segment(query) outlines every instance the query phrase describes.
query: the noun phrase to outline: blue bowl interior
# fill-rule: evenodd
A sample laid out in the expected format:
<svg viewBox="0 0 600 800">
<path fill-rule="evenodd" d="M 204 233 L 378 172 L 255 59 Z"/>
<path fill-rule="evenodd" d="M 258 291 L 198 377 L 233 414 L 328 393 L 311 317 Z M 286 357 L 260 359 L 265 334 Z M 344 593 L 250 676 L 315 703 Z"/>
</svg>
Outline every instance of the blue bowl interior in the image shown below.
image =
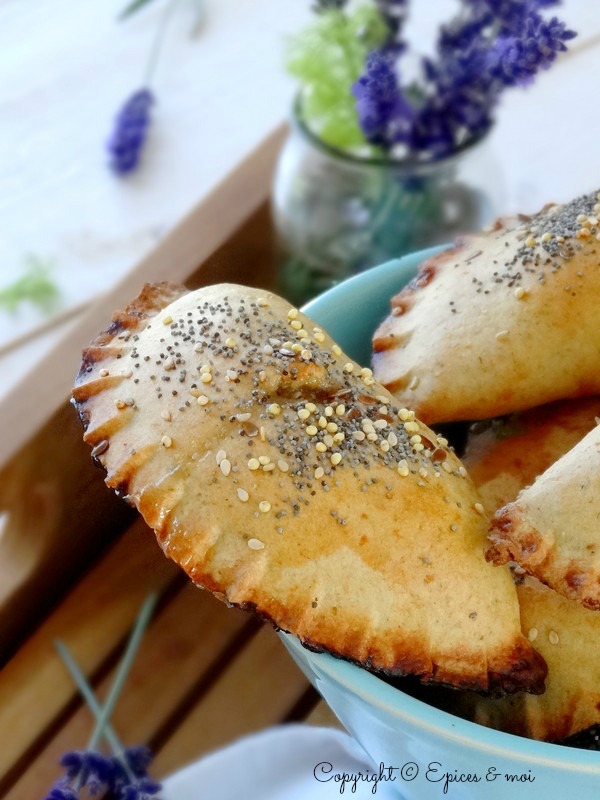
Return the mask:
<svg viewBox="0 0 600 800">
<path fill-rule="evenodd" d="M 326 654 L 317 654 L 305 650 L 295 637 L 284 635 L 286 645 L 300 663 L 318 662 L 320 670 L 350 691 L 359 695 L 368 703 L 381 707 L 401 719 L 409 719 L 419 727 L 462 738 L 474 748 L 519 752 L 540 763 L 559 764 L 568 770 L 599 769 L 600 753 L 526 739 L 484 727 L 444 712 L 398 690 L 367 671 Z M 359 274 L 324 293 L 307 304 L 302 310 L 318 323 L 338 342 L 345 352 L 359 363 L 366 365 L 370 363 L 372 333 L 389 312 L 390 298 L 415 276 L 419 263 L 444 248 L 434 247 L 398 259 Z"/>
<path fill-rule="evenodd" d="M 413 278 L 419 265 L 426 258 L 444 248 L 434 247 L 386 263 L 381 266 L 361 273 L 334 287 L 311 301 L 303 308 L 304 312 L 321 325 L 343 348 L 345 352 L 361 364 L 369 365 L 371 356 L 371 335 L 379 324 L 389 312 L 391 297 Z"/>
</svg>

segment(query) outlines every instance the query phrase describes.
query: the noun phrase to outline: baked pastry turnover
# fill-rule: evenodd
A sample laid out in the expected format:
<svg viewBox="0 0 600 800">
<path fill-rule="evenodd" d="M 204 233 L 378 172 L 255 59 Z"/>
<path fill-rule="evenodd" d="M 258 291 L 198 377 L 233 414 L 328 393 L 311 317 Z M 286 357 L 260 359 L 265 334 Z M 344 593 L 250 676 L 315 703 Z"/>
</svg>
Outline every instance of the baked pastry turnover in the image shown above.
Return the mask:
<svg viewBox="0 0 600 800">
<path fill-rule="evenodd" d="M 528 576 L 517 588 L 524 631 L 549 665 L 545 692 L 540 695 L 521 693 L 499 698 L 487 698 L 474 693 L 449 693 L 442 698 L 442 706 L 481 724 L 511 733 L 547 741 L 561 741 L 600 722 L 600 660 L 597 655 L 600 644 L 600 614 L 568 599 Z"/>
<path fill-rule="evenodd" d="M 563 206 L 549 205 L 533 217 L 522 216 L 498 220 L 490 231 L 466 236 L 454 247 L 423 262 L 415 279 L 392 299 L 392 313 L 375 332 L 373 366 L 375 377 L 428 424 L 442 421 L 484 419 L 518 411 L 560 399 L 600 393 L 600 326 L 597 321 L 600 304 L 600 244 L 598 240 L 600 204 L 595 192 Z"/>
<path fill-rule="evenodd" d="M 139 297 L 86 352 L 73 394 L 93 455 L 106 471 L 106 482 L 140 510 L 167 554 L 183 567 L 194 581 L 230 604 L 252 609 L 316 650 L 325 650 L 376 670 L 487 690 L 542 690 L 546 664 L 521 634 L 516 593 L 508 568 L 489 565 L 483 555 L 488 523 L 472 483 L 449 446 L 374 381 L 370 369 L 360 368 L 311 320 L 272 294 L 234 285 L 211 286 L 191 293 L 170 285 L 147 286 Z"/>
<path fill-rule="evenodd" d="M 491 545 L 487 553 L 487 558 L 495 563 L 503 563 L 512 559 L 529 573 L 560 593 L 595 609 L 600 609 L 600 425 L 596 425 L 580 442 L 536 479 L 534 483 L 520 493 L 516 500 L 498 511 L 490 529 Z"/>
<path fill-rule="evenodd" d="M 600 416 L 600 395 L 592 397 L 561 401 L 510 416 L 473 425 L 468 435 L 466 449 L 462 459 L 464 465 L 479 491 L 482 503 L 489 515 L 493 516 L 499 508 L 516 499 L 520 491 L 530 484 L 556 461 L 574 447 L 591 430 L 595 427 Z"/>
</svg>

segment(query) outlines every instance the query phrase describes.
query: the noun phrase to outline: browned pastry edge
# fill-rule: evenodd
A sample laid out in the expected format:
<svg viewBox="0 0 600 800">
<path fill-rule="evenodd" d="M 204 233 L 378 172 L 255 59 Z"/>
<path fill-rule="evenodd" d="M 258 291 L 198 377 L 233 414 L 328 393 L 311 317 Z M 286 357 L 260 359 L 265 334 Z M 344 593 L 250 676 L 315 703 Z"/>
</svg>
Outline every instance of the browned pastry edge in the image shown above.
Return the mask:
<svg viewBox="0 0 600 800">
<path fill-rule="evenodd" d="M 551 579 L 548 574 L 548 565 L 552 555 L 546 542 L 537 529 L 528 524 L 515 503 L 509 503 L 497 512 L 490 525 L 489 536 L 490 544 L 485 553 L 486 560 L 496 565 L 501 565 L 513 560 L 528 573 L 561 594 L 593 610 L 600 610 L 600 580 L 589 572 L 584 562 L 571 560 L 561 575 L 557 576 L 554 568 Z M 518 527 L 519 531 L 518 541 L 513 538 L 513 533 Z"/>
<path fill-rule="evenodd" d="M 544 658 L 524 640 L 515 644 L 509 656 L 504 662 L 510 664 L 510 669 L 496 670 L 493 664 L 489 665 L 487 686 L 483 688 L 480 682 L 466 680 L 462 674 L 445 669 L 443 673 L 432 664 L 429 658 L 418 654 L 418 645 L 412 646 L 413 656 L 398 658 L 393 667 L 383 667 L 375 654 L 369 654 L 362 661 L 353 657 L 347 652 L 348 635 L 339 636 L 340 646 L 332 645 L 325 647 L 318 644 L 308 636 L 301 632 L 295 634 L 305 648 L 316 653 L 325 653 L 388 677 L 414 676 L 426 684 L 446 685 L 454 689 L 470 690 L 498 697 L 523 691 L 523 687 L 527 686 L 527 692 L 536 695 L 544 694 L 548 669 Z M 260 609 L 252 602 L 235 603 L 230 601 L 222 587 L 209 575 L 200 576 L 195 572 L 192 578 L 196 586 L 209 591 L 229 605 L 252 613 L 273 626 L 276 630 L 290 633 L 285 624 L 286 610 L 278 604 L 268 610 Z M 335 629 L 333 625 L 327 634 L 335 640 Z M 402 649 L 406 649 L 406 642 L 401 642 Z M 341 646 L 342 641 L 347 647 Z"/>
<path fill-rule="evenodd" d="M 76 377 L 71 400 L 86 431 L 89 421 L 84 404 L 91 394 L 89 387 L 79 385 L 86 373 L 90 371 L 93 365 L 113 355 L 112 349 L 105 346 L 112 340 L 121 333 L 136 329 L 141 321 L 153 317 L 172 302 L 183 295 L 188 291 L 183 285 L 165 281 L 152 284 L 145 283 L 140 292 L 134 300 L 128 304 L 124 310 L 114 311 L 111 324 L 94 338 L 89 346 L 82 350 L 82 363 Z"/>
</svg>

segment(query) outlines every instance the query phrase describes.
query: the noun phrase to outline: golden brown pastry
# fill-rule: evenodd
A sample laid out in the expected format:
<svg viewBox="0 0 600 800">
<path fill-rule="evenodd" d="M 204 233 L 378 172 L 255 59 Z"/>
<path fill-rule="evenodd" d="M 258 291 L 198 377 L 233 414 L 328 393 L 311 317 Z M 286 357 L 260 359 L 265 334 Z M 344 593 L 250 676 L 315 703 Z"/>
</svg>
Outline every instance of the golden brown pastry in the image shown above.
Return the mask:
<svg viewBox="0 0 600 800">
<path fill-rule="evenodd" d="M 511 559 L 527 571 L 560 593 L 595 609 L 600 609 L 600 428 L 598 424 L 584 439 L 550 467 L 530 486 L 522 491 L 516 500 L 499 510 L 492 524 L 489 535 L 492 543 L 487 553 L 487 558 L 495 563 L 503 563 Z"/>
<path fill-rule="evenodd" d="M 533 217 L 501 218 L 491 230 L 464 237 L 456 246 L 425 261 L 415 279 L 392 299 L 392 313 L 375 332 L 373 363 L 375 377 L 428 424 L 445 421 L 489 418 L 537 406 L 554 400 L 600 393 L 600 326 L 597 321 L 600 304 L 600 252 L 598 216 L 600 204 L 594 192 L 564 206 L 550 205 Z"/>
<path fill-rule="evenodd" d="M 548 675 L 544 694 L 534 696 L 522 693 L 501 698 L 487 698 L 471 693 L 461 698 L 445 696 L 445 704 L 458 702 L 461 707 L 457 711 L 476 722 L 511 733 L 551 741 L 561 740 L 600 722 L 600 615 L 562 596 L 532 578 L 526 578 L 523 584 L 517 587 L 522 616 L 523 630 L 548 663 Z"/>
<path fill-rule="evenodd" d="M 596 419 L 600 417 L 600 396 L 557 402 L 498 420 L 475 424 L 469 432 L 463 463 L 478 489 L 487 512 L 492 516 L 499 508 L 516 499 L 518 493 L 579 442 L 596 424 Z"/>
<path fill-rule="evenodd" d="M 472 483 L 448 445 L 403 408 L 308 318 L 272 294 L 234 285 L 219 285 L 182 295 L 178 287 L 149 287 L 86 352 L 73 394 L 94 456 L 107 471 L 106 481 L 140 510 L 167 554 L 181 565 L 195 582 L 231 604 L 252 609 L 316 650 L 326 650 L 383 672 L 415 674 L 427 680 L 494 690 L 542 689 L 546 665 L 520 632 L 517 597 L 508 568 L 495 568 L 483 559 L 487 521 Z"/>
</svg>

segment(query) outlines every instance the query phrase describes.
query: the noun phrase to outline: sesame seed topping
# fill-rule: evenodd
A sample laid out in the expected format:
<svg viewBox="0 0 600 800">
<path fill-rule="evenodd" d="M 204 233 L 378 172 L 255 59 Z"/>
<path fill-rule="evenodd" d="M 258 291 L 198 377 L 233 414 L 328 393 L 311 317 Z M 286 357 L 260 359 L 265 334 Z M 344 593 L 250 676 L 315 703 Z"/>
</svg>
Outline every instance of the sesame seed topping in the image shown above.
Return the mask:
<svg viewBox="0 0 600 800">
<path fill-rule="evenodd" d="M 514 291 L 514 295 L 517 300 L 519 300 L 523 299 L 526 295 L 527 294 L 526 290 L 522 287 L 517 287 Z"/>
<path fill-rule="evenodd" d="M 258 459 L 260 465 L 264 466 L 265 465 L 269 464 L 271 460 L 269 456 L 264 455 L 260 455 Z"/>
<path fill-rule="evenodd" d="M 126 403 L 122 400 L 121 399 L 117 399 L 116 398 L 115 403 L 116 408 L 121 409 L 125 408 L 126 407 Z"/>
<path fill-rule="evenodd" d="M 318 452 L 326 452 L 327 448 L 327 446 L 324 442 L 320 441 L 318 441 L 315 447 Z"/>
<path fill-rule="evenodd" d="M 538 635 L 538 629 L 535 627 L 533 627 L 529 630 L 528 635 L 528 640 L 531 642 L 535 641 Z"/>
<path fill-rule="evenodd" d="M 335 414 L 338 416 L 343 416 L 345 413 L 346 409 L 344 404 L 338 404 L 335 409 Z"/>
<path fill-rule="evenodd" d="M 298 317 L 299 313 L 297 309 L 295 308 L 291 308 L 288 312 L 287 316 L 289 320 L 296 320 Z"/>
<path fill-rule="evenodd" d="M 330 459 L 332 465 L 337 466 L 342 460 L 342 455 L 339 453 L 333 453 Z"/>
<path fill-rule="evenodd" d="M 342 354 L 342 351 L 338 344 L 333 343 L 331 350 L 334 355 L 339 356 Z"/>
<path fill-rule="evenodd" d="M 102 377 L 106 377 L 109 375 L 109 371 L 107 369 L 103 368 L 101 370 L 100 368 L 99 375 Z"/>
<path fill-rule="evenodd" d="M 173 442 L 171 437 L 167 435 L 163 435 L 161 439 L 161 443 L 165 448 L 169 448 L 171 447 Z"/>
<path fill-rule="evenodd" d="M 309 425 L 308 427 L 307 425 L 306 431 L 307 435 L 312 437 L 317 435 L 318 431 L 317 427 L 313 425 Z"/>
<path fill-rule="evenodd" d="M 220 462 L 219 466 L 221 471 L 224 476 L 228 476 L 230 474 L 231 470 L 231 462 L 226 458 L 225 458 Z"/>
<path fill-rule="evenodd" d="M 245 413 L 240 413 L 236 415 L 236 419 L 241 422 L 245 422 L 249 420 L 251 416 L 252 415 L 248 412 L 243 412 Z"/>
<path fill-rule="evenodd" d="M 248 547 L 253 550 L 261 550 L 265 547 L 264 543 L 260 540 L 256 538 L 250 538 L 247 543 Z"/>
<path fill-rule="evenodd" d="M 163 317 L 162 321 L 165 326 L 170 325 L 172 324 L 173 320 L 171 316 L 169 315 L 165 315 L 167 316 Z"/>
<path fill-rule="evenodd" d="M 205 384 L 208 384 L 212 382 L 212 376 L 210 373 L 206 372 L 201 374 L 201 382 Z"/>
<path fill-rule="evenodd" d="M 226 457 L 226 452 L 222 449 L 220 449 L 216 454 L 216 462 L 218 466 Z"/>
<path fill-rule="evenodd" d="M 225 342 L 225 346 L 230 349 L 235 347 L 236 343 L 235 339 L 231 338 L 233 337 L 228 337 Z"/>
<path fill-rule="evenodd" d="M 307 420 L 310 416 L 310 412 L 307 408 L 302 408 L 297 412 L 297 416 L 303 421 Z"/>
<path fill-rule="evenodd" d="M 277 403 L 273 403 L 269 405 L 267 410 L 270 415 L 274 416 L 278 416 L 281 414 L 282 410 L 281 406 Z"/>
<path fill-rule="evenodd" d="M 250 458 L 247 464 L 248 468 L 252 471 L 258 470 L 261 466 L 259 460 L 256 458 Z"/>
<path fill-rule="evenodd" d="M 271 509 L 271 504 L 268 500 L 264 500 L 259 503 L 259 511 L 263 513 L 268 513 Z"/>
<path fill-rule="evenodd" d="M 277 465 L 280 471 L 285 473 L 289 471 L 289 466 L 287 462 L 283 460 L 278 460 Z"/>
<path fill-rule="evenodd" d="M 164 408 L 161 412 L 161 418 L 166 421 L 170 421 L 172 420 L 172 416 L 170 411 Z"/>
<path fill-rule="evenodd" d="M 350 374 L 354 371 L 354 364 L 353 364 L 349 362 L 344 365 L 344 369 L 343 367 L 345 373 Z"/>
<path fill-rule="evenodd" d="M 269 307 L 269 303 L 267 299 L 263 297 L 259 297 L 257 300 L 257 305 L 262 308 L 266 308 Z"/>
<path fill-rule="evenodd" d="M 245 490 L 242 488 L 238 488 L 237 491 L 237 495 L 240 501 L 244 502 L 248 502 L 249 498 L 249 493 Z"/>
<path fill-rule="evenodd" d="M 209 402 L 209 398 L 205 395 L 202 394 L 198 396 L 197 400 L 197 404 L 201 406 L 206 406 Z"/>
<path fill-rule="evenodd" d="M 559 637 L 557 633 L 553 630 L 551 630 L 548 635 L 549 642 L 553 645 L 557 645 L 559 642 Z"/>
<path fill-rule="evenodd" d="M 164 370 L 169 371 L 174 370 L 176 365 L 175 360 L 172 356 L 169 356 L 165 361 L 163 365 Z"/>
<path fill-rule="evenodd" d="M 497 341 L 503 341 L 507 339 L 509 335 L 509 331 L 507 330 L 503 330 L 496 333 L 495 337 Z"/>
<path fill-rule="evenodd" d="M 410 473 L 408 462 L 403 458 L 398 464 L 397 468 L 397 472 L 403 477 L 407 477 Z"/>
<path fill-rule="evenodd" d="M 476 502 L 473 507 L 475 511 L 479 514 L 483 516 L 485 514 L 485 510 L 483 505 L 479 502 Z"/>
</svg>

